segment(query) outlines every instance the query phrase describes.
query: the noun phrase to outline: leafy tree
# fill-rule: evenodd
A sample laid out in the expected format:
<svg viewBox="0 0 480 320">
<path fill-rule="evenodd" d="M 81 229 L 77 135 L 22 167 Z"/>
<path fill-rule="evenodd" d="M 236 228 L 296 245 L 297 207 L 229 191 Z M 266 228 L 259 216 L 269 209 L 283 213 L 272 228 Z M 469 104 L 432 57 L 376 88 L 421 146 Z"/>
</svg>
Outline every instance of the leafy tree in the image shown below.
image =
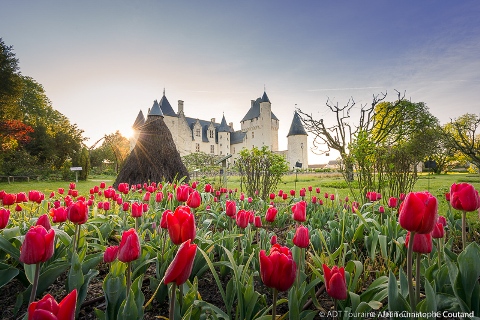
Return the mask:
<svg viewBox="0 0 480 320">
<path fill-rule="evenodd" d="M 241 189 L 245 188 L 248 195 L 253 196 L 257 190 L 259 195 L 263 200 L 267 199 L 270 193 L 276 190 L 277 185 L 281 179 L 289 170 L 287 161 L 280 155 L 274 153 L 264 146 L 260 149 L 255 147 L 250 150 L 246 149 L 241 150 L 240 155 L 236 162 L 235 166 L 239 170 L 241 178 Z"/>
<path fill-rule="evenodd" d="M 129 140 L 121 134 L 118 130 L 114 133 L 106 135 L 97 141 L 90 149 L 90 158 L 89 160 L 93 168 L 94 167 L 101 167 L 106 159 L 107 160 L 115 164 L 115 173 L 119 172 L 125 160 L 130 152 L 130 144 Z M 102 141 L 102 144 L 98 147 L 95 146 Z"/>
<path fill-rule="evenodd" d="M 467 159 L 470 162 L 480 169 L 480 115 L 471 114 L 467 113 L 452 121 L 445 128 L 445 132 L 458 151 L 460 151 Z"/>
<path fill-rule="evenodd" d="M 217 162 L 220 158 L 220 156 L 204 153 L 206 152 L 195 152 L 182 157 L 182 161 L 185 165 L 190 173 L 197 169 L 199 173 L 205 175 L 213 175 L 218 173 L 221 167 Z"/>
<path fill-rule="evenodd" d="M 17 102 L 21 94 L 22 88 L 22 83 L 19 70 L 18 61 L 13 51 L 13 47 L 5 44 L 2 38 L 0 38 L 0 120 L 11 119 L 19 119 L 21 113 L 18 107 Z"/>
</svg>

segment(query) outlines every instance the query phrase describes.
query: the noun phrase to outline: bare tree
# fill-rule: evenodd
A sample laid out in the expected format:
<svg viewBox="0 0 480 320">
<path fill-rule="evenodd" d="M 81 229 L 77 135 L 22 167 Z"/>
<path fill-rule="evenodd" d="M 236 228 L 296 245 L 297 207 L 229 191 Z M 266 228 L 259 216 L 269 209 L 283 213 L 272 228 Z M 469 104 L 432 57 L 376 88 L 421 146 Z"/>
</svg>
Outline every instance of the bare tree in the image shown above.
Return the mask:
<svg viewBox="0 0 480 320">
<path fill-rule="evenodd" d="M 350 123 L 352 110 L 356 104 L 352 96 L 345 105 L 340 107 L 338 103 L 334 104 L 328 97 L 326 104 L 330 111 L 334 113 L 336 121 L 333 125 L 326 125 L 323 119 L 314 119 L 312 115 L 303 112 L 297 108 L 303 123 L 307 131 L 312 134 L 314 138 L 312 151 L 316 154 L 325 154 L 336 149 L 340 154 L 344 175 L 347 181 L 353 181 L 353 162 L 349 156 L 348 145 L 359 132 L 370 132 L 376 127 L 375 140 L 379 141 L 385 139 L 399 120 L 398 114 L 390 111 L 393 111 L 404 98 L 397 90 L 398 98 L 395 103 L 386 105 L 386 108 L 382 111 L 387 116 L 381 117 L 375 117 L 376 111 L 376 106 L 387 97 L 387 92 L 374 95 L 370 105 L 365 104 L 360 107 L 360 115 L 356 124 Z M 393 113 L 395 116 L 389 116 Z"/>
<path fill-rule="evenodd" d="M 477 166 L 480 174 L 480 116 L 473 114 L 466 114 L 450 122 L 451 126 L 447 127 L 447 132 L 458 150 L 465 155 L 470 162 Z"/>
</svg>

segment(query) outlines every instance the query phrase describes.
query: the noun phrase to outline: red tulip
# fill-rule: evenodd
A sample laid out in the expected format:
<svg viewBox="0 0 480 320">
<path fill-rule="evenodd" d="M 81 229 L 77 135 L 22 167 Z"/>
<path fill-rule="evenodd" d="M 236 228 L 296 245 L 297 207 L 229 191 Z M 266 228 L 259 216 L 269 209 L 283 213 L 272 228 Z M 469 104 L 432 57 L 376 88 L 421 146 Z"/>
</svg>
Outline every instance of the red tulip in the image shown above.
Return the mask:
<svg viewBox="0 0 480 320">
<path fill-rule="evenodd" d="M 406 197 L 405 193 L 401 193 L 399 197 L 400 201 L 404 201 Z"/>
<path fill-rule="evenodd" d="M 306 221 L 306 203 L 305 201 L 301 201 L 299 202 L 298 202 L 292 206 L 292 219 L 298 222 L 302 222 Z"/>
<path fill-rule="evenodd" d="M 438 211 L 437 199 L 428 192 L 410 192 L 402 203 L 399 210 L 399 216 L 398 220 L 400 225 L 405 229 L 412 232 L 423 234 L 431 232 L 437 220 L 437 209 Z"/>
<path fill-rule="evenodd" d="M 100 182 L 99 188 L 100 187 L 102 189 L 104 189 L 106 187 L 106 183 L 104 182 Z"/>
<path fill-rule="evenodd" d="M 260 272 L 263 283 L 267 286 L 278 290 L 279 291 L 286 291 L 292 286 L 295 280 L 297 271 L 296 264 L 292 257 L 292 254 L 289 248 L 281 246 L 278 244 L 274 244 L 271 248 L 268 256 L 266 255 L 265 250 L 261 250 L 259 255 L 260 261 Z"/>
<path fill-rule="evenodd" d="M 59 207 L 57 208 L 53 208 L 51 212 L 53 222 L 56 223 L 65 222 L 67 219 L 67 211 L 65 207 Z"/>
<path fill-rule="evenodd" d="M 433 230 L 431 234 L 432 236 L 432 238 L 443 238 L 444 236 L 444 227 L 442 223 L 441 222 L 437 222 L 435 225 Z"/>
<path fill-rule="evenodd" d="M 162 192 L 158 192 L 157 194 L 156 192 L 155 199 L 155 200 L 157 203 L 162 202 L 163 198 L 163 194 Z"/>
<path fill-rule="evenodd" d="M 110 263 L 117 259 L 119 251 L 119 246 L 110 246 L 106 248 L 103 259 L 105 263 Z"/>
<path fill-rule="evenodd" d="M 451 185 L 450 194 L 450 203 L 453 208 L 459 210 L 468 212 L 477 210 L 480 206 L 480 197 L 478 192 L 471 184 L 465 183 L 455 184 L 455 183 Z"/>
<path fill-rule="evenodd" d="M 324 194 L 324 198 L 327 199 L 329 198 L 329 195 L 326 191 Z"/>
<path fill-rule="evenodd" d="M 166 270 L 164 283 L 166 284 L 174 282 L 178 285 L 184 284 L 189 277 L 192 271 L 194 259 L 196 254 L 197 244 L 191 244 L 191 240 L 189 239 L 180 245 L 180 246 L 175 257 Z"/>
<path fill-rule="evenodd" d="M 385 213 L 385 208 L 382 206 L 380 206 L 379 209 L 379 213 L 383 213 L 381 214 Z"/>
<path fill-rule="evenodd" d="M 188 198 L 189 194 L 189 186 L 187 185 L 180 185 L 182 186 L 178 186 L 176 190 L 176 197 L 177 201 L 182 202 L 186 202 Z"/>
<path fill-rule="evenodd" d="M 17 193 L 16 198 L 16 202 L 18 203 L 23 202 L 27 202 L 28 200 L 27 201 L 27 196 L 25 192 L 19 192 L 21 193 Z"/>
<path fill-rule="evenodd" d="M 244 211 L 243 209 L 238 211 L 235 218 L 237 226 L 238 226 L 243 229 L 247 227 L 249 222 L 249 214 L 245 209 Z"/>
<path fill-rule="evenodd" d="M 300 248 L 307 248 L 309 245 L 309 231 L 307 227 L 303 226 L 299 226 L 296 230 L 293 240 L 294 245 Z"/>
<path fill-rule="evenodd" d="M 149 208 L 149 207 L 148 203 L 143 203 L 142 206 L 142 211 L 143 213 L 148 212 Z"/>
<path fill-rule="evenodd" d="M 319 187 L 315 187 L 317 188 L 315 189 L 317 194 L 319 194 L 321 191 Z"/>
<path fill-rule="evenodd" d="M 326 289 L 327 293 L 333 298 L 339 300 L 343 300 L 347 299 L 347 289 L 346 285 L 345 272 L 343 267 L 338 268 L 337 266 L 333 266 L 331 270 L 327 265 L 323 264 L 324 277 Z"/>
<path fill-rule="evenodd" d="M 311 192 L 312 192 L 313 188 L 312 186 L 308 186 L 308 191 Z"/>
<path fill-rule="evenodd" d="M 128 211 L 130 207 L 130 203 L 128 202 L 124 202 L 122 205 L 122 210 L 124 211 Z"/>
<path fill-rule="evenodd" d="M 144 195 L 143 197 L 143 201 L 146 202 L 150 201 L 151 193 L 147 191 Z"/>
<path fill-rule="evenodd" d="M 425 253 L 426 254 L 431 252 L 432 250 L 432 237 L 431 233 L 422 234 L 418 233 L 420 234 L 415 234 L 414 238 L 413 247 L 413 252 L 421 253 Z M 405 246 L 408 247 L 408 245 L 410 238 L 410 232 L 407 232 L 406 238 L 405 241 Z"/>
<path fill-rule="evenodd" d="M 204 191 L 207 193 L 211 193 L 213 189 L 211 185 L 210 184 L 206 184 L 204 188 Z"/>
<path fill-rule="evenodd" d="M 281 197 L 282 197 L 283 193 L 284 193 L 282 189 L 281 188 L 278 192 L 278 196 Z"/>
<path fill-rule="evenodd" d="M 282 199 L 285 200 L 288 198 L 288 195 L 285 193 L 282 194 Z"/>
<path fill-rule="evenodd" d="M 257 228 L 261 228 L 262 226 L 262 221 L 260 216 L 255 216 L 254 219 L 254 226 Z"/>
<path fill-rule="evenodd" d="M 58 188 L 58 193 L 62 195 L 64 194 L 64 188 Z"/>
<path fill-rule="evenodd" d="M 47 214 L 42 214 L 38 219 L 36 223 L 37 227 L 38 225 L 42 225 L 47 231 L 51 229 L 51 226 L 50 221 Z"/>
<path fill-rule="evenodd" d="M 272 200 L 276 199 L 275 198 L 275 194 L 274 193 L 270 193 L 269 195 L 269 199 Z"/>
<path fill-rule="evenodd" d="M 276 244 L 277 242 L 277 236 L 275 235 L 273 235 L 270 240 L 270 242 L 272 246 Z"/>
<path fill-rule="evenodd" d="M 181 244 L 189 239 L 193 241 L 196 236 L 196 231 L 195 220 L 194 215 L 190 213 L 190 208 L 187 206 L 178 206 L 173 214 L 167 214 L 167 226 L 170 238 L 173 243 L 177 245 Z"/>
<path fill-rule="evenodd" d="M 226 208 L 225 209 L 226 215 L 232 218 L 235 216 L 236 212 L 236 202 L 233 200 L 227 200 L 225 203 Z"/>
<path fill-rule="evenodd" d="M 396 208 L 398 204 L 398 199 L 394 197 L 390 197 L 388 201 L 388 207 L 392 208 Z"/>
<path fill-rule="evenodd" d="M 75 189 L 76 188 L 76 184 L 74 183 L 70 183 L 69 185 L 69 189 Z"/>
<path fill-rule="evenodd" d="M 110 202 L 106 201 L 103 203 L 103 209 L 106 211 L 110 210 Z"/>
<path fill-rule="evenodd" d="M 277 208 L 273 206 L 269 206 L 266 213 L 265 220 L 269 222 L 274 222 L 277 214 L 278 213 L 278 209 Z"/>
<path fill-rule="evenodd" d="M 103 207 L 104 203 L 102 202 L 98 202 L 97 207 L 99 209 L 103 209 Z"/>
<path fill-rule="evenodd" d="M 142 204 L 137 202 L 133 202 L 131 206 L 131 213 L 132 217 L 137 218 L 142 216 L 143 212 L 143 206 Z"/>
<path fill-rule="evenodd" d="M 291 191 L 290 189 L 290 194 L 293 198 L 295 196 L 296 192 L 296 191 L 292 189 Z"/>
<path fill-rule="evenodd" d="M 71 191 L 71 196 L 75 198 L 78 196 L 78 190 L 74 189 L 68 191 Z"/>
<path fill-rule="evenodd" d="M 121 242 L 119 246 L 118 256 L 118 260 L 125 263 L 133 261 L 139 258 L 141 250 L 138 235 L 134 228 L 132 228 L 127 231 L 123 231 Z"/>
<path fill-rule="evenodd" d="M 13 194 L 5 193 L 2 201 L 4 206 L 9 206 L 15 203 L 16 201 L 16 194 Z"/>
<path fill-rule="evenodd" d="M 312 196 L 311 201 L 312 204 L 316 204 L 317 202 L 317 197 L 316 196 Z"/>
<path fill-rule="evenodd" d="M 447 224 L 446 218 L 443 216 L 438 216 L 437 223 L 440 223 L 445 227 Z"/>
<path fill-rule="evenodd" d="M 23 210 L 21 206 L 17 203 L 15 207 L 15 211 L 17 212 L 21 212 Z"/>
<path fill-rule="evenodd" d="M 306 191 L 303 187 L 302 189 L 300 189 L 299 193 L 300 197 L 305 197 L 306 193 Z"/>
<path fill-rule="evenodd" d="M 163 229 L 167 229 L 167 215 L 169 214 L 173 214 L 173 212 L 172 211 L 167 209 L 162 214 L 162 215 L 160 223 L 160 227 Z"/>
<path fill-rule="evenodd" d="M 55 233 L 53 229 L 50 229 L 48 232 L 43 226 L 40 225 L 36 226 L 31 226 L 28 232 L 26 233 L 24 241 L 20 249 L 20 261 L 26 264 L 35 264 L 46 261 L 52 257 L 54 252 L 54 245 Z"/>
<path fill-rule="evenodd" d="M 330 200 L 334 201 L 335 199 L 335 195 L 333 194 L 330 195 Z"/>
<path fill-rule="evenodd" d="M 450 192 L 446 192 L 448 193 L 445 193 L 445 198 L 447 202 L 450 202 L 451 196 L 450 197 Z"/>
<path fill-rule="evenodd" d="M 9 222 L 10 212 L 9 210 L 4 208 L 0 208 L 0 230 L 5 228 Z"/>
<path fill-rule="evenodd" d="M 52 295 L 46 294 L 41 300 L 32 302 L 28 308 L 28 320 L 73 320 L 75 319 L 75 314 L 77 299 L 77 291 L 78 290 L 74 289 L 58 304 Z"/>
<path fill-rule="evenodd" d="M 200 195 L 198 191 L 194 190 L 188 197 L 187 201 L 187 205 L 192 208 L 197 208 L 199 207 L 201 203 L 201 199 Z"/>
<path fill-rule="evenodd" d="M 83 201 L 80 200 L 73 203 L 72 203 L 68 206 L 67 213 L 68 220 L 75 224 L 84 224 L 88 219 L 88 208 L 87 204 Z"/>
</svg>

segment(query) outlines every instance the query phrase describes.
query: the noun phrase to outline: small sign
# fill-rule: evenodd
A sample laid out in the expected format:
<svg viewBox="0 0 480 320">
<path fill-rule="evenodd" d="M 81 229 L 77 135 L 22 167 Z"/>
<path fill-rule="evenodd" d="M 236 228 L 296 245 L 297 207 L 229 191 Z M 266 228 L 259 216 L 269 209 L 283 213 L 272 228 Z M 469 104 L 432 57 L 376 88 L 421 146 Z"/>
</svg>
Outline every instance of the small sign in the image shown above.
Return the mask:
<svg viewBox="0 0 480 320">
<path fill-rule="evenodd" d="M 82 167 L 71 167 L 70 170 L 73 171 L 81 171 L 82 169 Z"/>
</svg>

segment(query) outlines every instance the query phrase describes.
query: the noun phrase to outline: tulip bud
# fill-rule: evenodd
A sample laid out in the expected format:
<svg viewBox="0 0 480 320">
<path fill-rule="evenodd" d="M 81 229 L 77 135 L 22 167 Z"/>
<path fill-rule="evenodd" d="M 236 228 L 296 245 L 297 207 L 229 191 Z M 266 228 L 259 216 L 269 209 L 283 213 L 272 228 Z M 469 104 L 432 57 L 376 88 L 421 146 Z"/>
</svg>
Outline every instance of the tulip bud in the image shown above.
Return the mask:
<svg viewBox="0 0 480 320">
<path fill-rule="evenodd" d="M 74 289 L 58 304 L 52 295 L 46 294 L 41 300 L 32 302 L 28 308 L 28 319 L 52 319 L 73 320 L 75 317 L 75 313 L 77 301 L 77 291 L 78 290 Z"/>
<path fill-rule="evenodd" d="M 422 234 L 420 233 L 415 233 L 413 243 L 413 252 L 421 253 L 425 253 L 426 254 L 431 252 L 432 250 L 432 237 L 431 233 Z M 408 247 L 408 246 L 410 239 L 411 234 L 409 230 L 406 236 L 405 242 L 405 246 Z"/>
<path fill-rule="evenodd" d="M 189 239 L 181 244 L 174 259 L 170 264 L 165 273 L 164 283 L 166 284 L 174 282 L 178 285 L 183 285 L 189 277 L 192 271 L 194 259 L 196 254 L 197 244 L 191 244 L 191 240 Z"/>
<path fill-rule="evenodd" d="M 306 221 L 306 202 L 304 201 L 300 201 L 292 206 L 292 219 L 298 222 L 302 222 Z"/>
<path fill-rule="evenodd" d="M 4 208 L 0 208 L 0 230 L 5 228 L 9 222 L 10 212 L 9 210 Z"/>
<path fill-rule="evenodd" d="M 117 259 L 119 250 L 119 246 L 110 246 L 108 247 L 107 247 L 104 253 L 103 261 L 106 263 L 110 263 Z"/>
<path fill-rule="evenodd" d="M 283 247 L 278 244 L 272 245 L 272 247 L 268 256 L 266 255 L 265 250 L 261 250 L 259 255 L 260 263 L 260 273 L 263 283 L 267 286 L 278 290 L 279 291 L 286 291 L 292 286 L 295 280 L 297 269 L 295 261 L 293 259 L 291 251 L 287 247 Z"/>
<path fill-rule="evenodd" d="M 35 264 L 46 261 L 52 257 L 54 252 L 54 247 L 55 233 L 54 229 L 47 230 L 41 225 L 36 226 L 32 226 L 26 234 L 24 241 L 20 249 L 20 256 L 19 260 L 26 264 Z"/>
<path fill-rule="evenodd" d="M 331 270 L 327 265 L 323 264 L 324 277 L 326 290 L 329 295 L 333 298 L 339 300 L 343 300 L 347 299 L 347 290 L 346 283 L 345 272 L 343 267 L 338 268 L 337 266 L 333 266 Z"/>
<path fill-rule="evenodd" d="M 269 206 L 266 213 L 265 220 L 269 222 L 274 222 L 277 214 L 278 213 L 278 209 L 277 208 L 273 206 Z"/>
<path fill-rule="evenodd" d="M 296 230 L 296 232 L 293 238 L 293 241 L 294 245 L 300 248 L 307 248 L 309 245 L 309 229 L 304 226 L 299 226 Z"/>
<path fill-rule="evenodd" d="M 139 258 L 141 250 L 138 235 L 134 228 L 132 228 L 127 231 L 123 231 L 121 242 L 119 246 L 118 256 L 118 260 L 125 263 L 133 261 Z"/>
</svg>

